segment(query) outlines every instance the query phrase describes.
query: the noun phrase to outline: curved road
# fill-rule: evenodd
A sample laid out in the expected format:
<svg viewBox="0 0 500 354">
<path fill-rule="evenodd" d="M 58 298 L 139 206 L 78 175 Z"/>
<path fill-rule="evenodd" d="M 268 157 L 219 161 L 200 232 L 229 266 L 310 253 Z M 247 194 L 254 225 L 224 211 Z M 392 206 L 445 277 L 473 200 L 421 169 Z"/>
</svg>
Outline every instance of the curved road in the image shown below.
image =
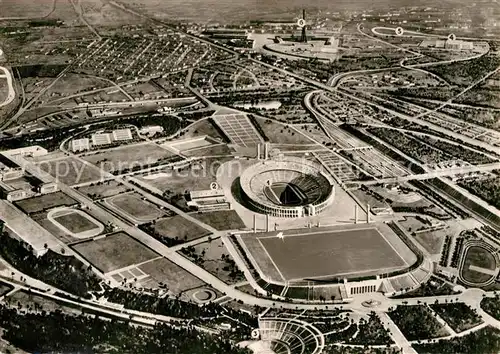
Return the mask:
<svg viewBox="0 0 500 354">
<path fill-rule="evenodd" d="M 0 66 L 0 72 L 3 72 L 3 74 L 0 74 L 0 79 L 5 79 L 7 83 L 7 87 L 8 91 L 7 96 L 4 102 L 0 102 L 0 108 L 5 106 L 11 103 L 15 98 L 15 90 L 13 84 L 13 80 L 12 76 L 10 72 L 7 68 L 3 67 Z"/>
</svg>

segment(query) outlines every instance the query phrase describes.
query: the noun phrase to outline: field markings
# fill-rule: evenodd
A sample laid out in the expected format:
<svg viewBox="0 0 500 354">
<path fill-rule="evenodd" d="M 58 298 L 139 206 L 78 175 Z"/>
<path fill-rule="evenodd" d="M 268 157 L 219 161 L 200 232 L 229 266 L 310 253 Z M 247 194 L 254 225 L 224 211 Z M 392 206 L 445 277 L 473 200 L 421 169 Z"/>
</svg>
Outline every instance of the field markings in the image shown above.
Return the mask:
<svg viewBox="0 0 500 354">
<path fill-rule="evenodd" d="M 496 269 L 490 269 L 477 266 L 473 265 L 469 265 L 469 270 L 470 270 L 486 274 L 488 275 L 492 275 L 492 276 L 496 274 Z"/>
<path fill-rule="evenodd" d="M 390 246 L 399 258 L 403 261 L 405 265 L 409 266 L 409 264 L 407 262 L 396 249 L 392 243 L 385 237 L 385 235 L 376 228 L 377 232 L 381 235 L 385 242 L 390 245 Z M 400 237 L 397 234 L 396 236 L 402 241 Z"/>
<path fill-rule="evenodd" d="M 139 268 L 138 267 L 151 262 L 155 261 L 164 257 L 160 255 L 160 256 L 138 263 L 118 269 L 112 271 L 106 274 L 109 276 L 111 276 L 118 273 L 135 268 Z M 139 270 L 145 274 L 147 274 L 147 273 L 139 269 Z"/>
<path fill-rule="evenodd" d="M 275 268 L 281 277 L 284 282 L 287 283 L 287 280 L 283 275 L 281 271 L 273 259 L 268 252 L 266 248 L 262 243 L 258 237 L 257 240 L 261 247 L 264 251 L 267 256 L 268 259 L 271 260 L 272 263 Z M 264 274 L 264 272 L 261 273 Z"/>
<path fill-rule="evenodd" d="M 274 235 L 272 236 L 264 236 L 256 237 L 263 249 L 265 250 L 266 254 L 280 274 L 286 282 L 290 282 L 302 280 L 305 278 L 318 279 L 360 274 L 377 271 L 381 273 L 386 273 L 401 269 L 401 266 L 393 266 L 381 268 L 372 268 L 339 273 L 320 275 L 313 275 L 299 278 L 285 279 L 279 268 L 260 239 L 272 239 L 277 237 Z M 284 234 L 283 242 L 286 242 L 286 238 L 299 236 L 302 237 L 307 237 L 311 235 L 326 235 L 345 232 L 348 231 L 352 231 L 375 230 L 377 233 L 386 244 L 388 244 L 400 260 L 402 260 L 405 266 L 409 265 L 408 263 L 401 255 L 387 238 L 383 234 L 377 227 L 367 227 L 365 228 L 353 229 L 351 228 L 336 230 L 308 232 L 288 235 Z"/>
</svg>

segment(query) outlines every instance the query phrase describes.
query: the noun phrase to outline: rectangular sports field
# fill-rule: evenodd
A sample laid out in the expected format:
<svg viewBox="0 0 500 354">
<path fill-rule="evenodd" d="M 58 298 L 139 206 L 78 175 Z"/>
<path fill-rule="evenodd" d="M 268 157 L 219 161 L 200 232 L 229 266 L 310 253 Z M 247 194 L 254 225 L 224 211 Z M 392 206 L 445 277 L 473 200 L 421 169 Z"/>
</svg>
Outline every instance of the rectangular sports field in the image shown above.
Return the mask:
<svg viewBox="0 0 500 354">
<path fill-rule="evenodd" d="M 148 201 L 142 199 L 142 196 L 139 194 L 134 192 L 130 193 L 120 194 L 107 199 L 106 202 L 109 205 L 116 208 L 127 216 L 133 217 L 136 221 L 141 222 L 151 221 L 160 217 L 164 214 L 156 205 Z"/>
<path fill-rule="evenodd" d="M 65 193 L 59 191 L 53 193 L 47 194 L 40 196 L 26 199 L 15 202 L 14 204 L 24 211 L 27 214 L 31 213 L 35 213 L 43 210 L 47 210 L 59 206 L 71 206 L 77 204 L 77 201 L 76 201 Z"/>
<path fill-rule="evenodd" d="M 174 153 L 164 149 L 155 144 L 149 143 L 142 143 L 134 145 L 129 145 L 121 147 L 104 150 L 94 153 L 88 154 L 83 157 L 86 161 L 98 166 L 108 172 L 124 170 L 130 169 L 136 167 L 145 168 L 164 159 L 174 156 Z"/>
<path fill-rule="evenodd" d="M 85 164 L 81 161 L 72 157 L 48 161 L 44 161 L 38 164 L 38 167 L 63 183 L 70 186 L 83 183 L 100 180 L 102 176 L 100 170 L 91 164 Z"/>
<path fill-rule="evenodd" d="M 107 273 L 121 268 L 140 263 L 159 257 L 157 253 L 140 243 L 124 232 L 119 232 L 106 237 L 80 243 L 73 246 L 74 250 L 79 253 L 98 269 L 104 273 Z"/>
<path fill-rule="evenodd" d="M 91 221 L 91 220 L 76 212 L 71 212 L 73 213 L 68 213 L 60 216 L 54 217 L 54 220 L 58 222 L 70 231 L 74 233 L 79 233 L 89 231 L 97 228 L 98 226 Z"/>
<path fill-rule="evenodd" d="M 285 281 L 304 279 L 331 278 L 335 277 L 348 276 L 354 277 L 372 275 L 383 272 L 392 271 L 406 267 L 413 257 L 411 252 L 395 234 L 390 236 L 391 244 L 375 226 L 367 226 L 363 228 L 358 227 L 344 230 L 327 229 L 323 231 L 313 230 L 297 230 L 289 232 L 284 231 L 284 239 L 276 238 L 276 233 L 257 235 L 254 239 L 242 237 L 256 262 L 262 264 L 261 270 L 266 273 L 269 263 L 258 253 L 264 253 L 272 262 Z M 260 249 L 256 247 L 255 240 L 259 243 Z M 270 275 L 277 274 L 271 270 Z"/>
</svg>

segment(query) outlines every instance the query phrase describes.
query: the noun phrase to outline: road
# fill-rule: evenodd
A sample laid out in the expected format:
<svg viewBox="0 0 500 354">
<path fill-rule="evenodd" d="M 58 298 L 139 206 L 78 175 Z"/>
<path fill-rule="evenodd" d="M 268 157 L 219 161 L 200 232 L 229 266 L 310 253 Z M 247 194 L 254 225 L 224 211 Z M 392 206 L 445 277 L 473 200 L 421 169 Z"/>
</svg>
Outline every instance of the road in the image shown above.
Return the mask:
<svg viewBox="0 0 500 354">
<path fill-rule="evenodd" d="M 5 67 L 0 66 L 0 72 L 3 72 L 3 74 L 0 74 L 0 79 L 5 79 L 7 84 L 7 91 L 8 89 L 7 95 L 4 101 L 5 102 L 0 102 L 0 108 L 6 106 L 15 100 L 15 90 L 13 84 L 13 79 L 9 69 Z"/>
<path fill-rule="evenodd" d="M 398 177 L 394 177 L 381 179 L 368 181 L 361 181 L 355 183 L 366 185 L 371 185 L 383 183 L 385 184 L 398 183 L 414 180 L 424 180 L 439 177 L 453 176 L 461 174 L 465 174 L 477 172 L 489 172 L 500 169 L 500 163 L 492 163 L 480 165 L 475 165 L 459 167 L 455 167 L 442 169 L 431 171 L 421 174 L 411 175 Z"/>
<path fill-rule="evenodd" d="M 67 65 L 65 69 L 60 72 L 57 76 L 50 84 L 45 87 L 25 105 L 20 108 L 14 115 L 0 126 L 0 131 L 5 130 L 8 126 L 14 122 L 23 114 L 35 103 L 49 90 L 64 76 L 71 70 L 72 70 L 77 61 L 78 60 L 74 60 L 68 65 Z M 85 53 L 80 57 L 85 57 L 87 53 Z M 90 47 L 87 51 L 89 51 Z"/>
</svg>

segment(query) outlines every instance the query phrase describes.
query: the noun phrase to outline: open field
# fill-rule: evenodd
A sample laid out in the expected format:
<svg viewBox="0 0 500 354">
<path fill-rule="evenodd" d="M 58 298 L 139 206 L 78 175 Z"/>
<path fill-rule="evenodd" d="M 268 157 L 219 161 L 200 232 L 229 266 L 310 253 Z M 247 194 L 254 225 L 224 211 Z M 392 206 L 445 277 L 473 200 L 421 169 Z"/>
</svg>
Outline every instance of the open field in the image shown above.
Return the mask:
<svg viewBox="0 0 500 354">
<path fill-rule="evenodd" d="M 496 267 L 497 267 L 495 257 L 491 253 L 491 252 L 480 246 L 472 246 L 467 249 L 462 267 L 460 271 L 464 280 L 476 284 L 480 284 L 488 281 L 495 275 Z"/>
<path fill-rule="evenodd" d="M 252 256 L 260 267 L 262 272 L 266 273 L 269 259 L 275 264 L 282 278 L 286 280 L 313 279 L 325 279 L 349 276 L 356 277 L 374 275 L 403 269 L 411 264 L 416 260 L 415 256 L 400 239 L 387 228 L 379 226 L 380 231 L 376 226 L 364 226 L 333 228 L 318 229 L 309 231 L 303 230 L 284 231 L 284 239 L 277 239 L 276 233 L 248 234 L 241 237 Z"/>
<path fill-rule="evenodd" d="M 158 283 L 162 283 L 167 285 L 168 289 L 175 294 L 179 294 L 186 290 L 199 287 L 206 283 L 172 262 L 164 258 L 161 258 L 141 265 L 140 264 L 139 269 L 146 273 Z"/>
<path fill-rule="evenodd" d="M 73 234 L 86 234 L 90 232 L 95 232 L 99 233 L 100 229 L 103 228 L 102 225 L 97 224 L 88 216 L 83 212 L 79 210 L 62 210 L 49 215 L 54 221 L 69 231 Z"/>
<path fill-rule="evenodd" d="M 245 228 L 245 224 L 234 210 L 225 210 L 221 211 L 217 211 L 204 213 L 200 213 L 192 214 L 192 216 L 204 223 L 213 227 L 218 230 L 233 230 L 238 229 Z"/>
<path fill-rule="evenodd" d="M 429 231 L 427 232 L 420 232 L 415 235 L 415 239 L 431 254 L 439 254 L 443 243 L 445 238 L 444 233 L 443 235 L 438 231 Z"/>
<path fill-rule="evenodd" d="M 151 144 L 139 144 L 120 147 L 106 150 L 102 150 L 96 153 L 89 154 L 83 157 L 85 160 L 102 168 L 107 172 L 128 170 L 135 167 L 141 167 L 146 168 L 150 165 L 157 163 L 162 160 L 174 156 L 173 153 L 160 147 L 155 144 Z"/>
<path fill-rule="evenodd" d="M 204 119 L 197 122 L 190 126 L 186 131 L 184 135 L 186 138 L 190 138 L 203 136 L 207 136 L 212 138 L 219 142 L 225 141 L 218 131 L 214 126 L 208 119 Z"/>
<path fill-rule="evenodd" d="M 110 197 L 128 191 L 127 187 L 113 180 L 109 180 L 109 181 L 81 187 L 78 188 L 78 191 L 85 194 L 94 199 L 98 199 Z"/>
<path fill-rule="evenodd" d="M 114 196 L 106 200 L 107 204 L 113 207 L 122 213 L 138 221 L 145 221 L 143 222 L 154 220 L 162 216 L 163 212 L 157 206 L 153 204 L 148 201 L 142 199 L 141 195 L 137 193 L 127 193 Z"/>
<path fill-rule="evenodd" d="M 28 214 L 50 209 L 59 206 L 71 206 L 77 204 L 75 200 L 62 192 L 61 191 L 53 193 L 47 194 L 37 197 L 30 198 L 15 202 L 15 205 Z"/>
<path fill-rule="evenodd" d="M 210 183 L 216 181 L 216 173 L 219 167 L 225 162 L 233 160 L 233 157 L 219 157 L 217 158 L 207 158 L 196 162 L 178 171 L 167 170 L 159 173 L 141 176 L 140 179 L 146 183 L 163 191 L 170 192 L 167 194 L 184 194 L 186 191 L 201 190 L 209 189 Z"/>
<path fill-rule="evenodd" d="M 68 158 L 42 162 L 38 164 L 41 169 L 57 179 L 61 182 L 68 185 L 72 185 L 94 181 L 101 179 L 101 174 L 99 170 L 92 165 L 88 165 L 72 157 L 68 157 Z"/>
<path fill-rule="evenodd" d="M 156 253 L 123 232 L 119 232 L 96 240 L 79 243 L 73 246 L 74 250 L 79 253 L 97 268 L 105 273 L 135 264 L 141 263 L 152 259 L 158 257 Z"/>
<path fill-rule="evenodd" d="M 48 219 L 47 216 L 48 212 L 43 212 L 33 213 L 35 214 L 30 215 L 30 219 L 31 218 L 46 230 L 54 236 L 66 244 L 82 240 L 80 239 L 82 238 L 74 237 Z"/>
<path fill-rule="evenodd" d="M 230 155 L 232 151 L 231 150 L 226 144 L 217 144 L 219 145 L 214 145 L 206 147 L 188 150 L 187 151 L 183 151 L 182 154 L 189 157 L 194 156 L 201 156 L 199 157 L 208 156 L 219 156 Z"/>
<path fill-rule="evenodd" d="M 181 252 L 196 264 L 203 268 L 223 281 L 230 284 L 234 284 L 246 279 L 243 274 L 236 265 L 233 259 L 229 255 L 229 253 L 221 238 L 201 243 L 181 250 Z"/>
<path fill-rule="evenodd" d="M 158 220 L 154 223 L 154 230 L 159 234 L 166 237 L 177 239 L 185 241 L 189 241 L 200 237 L 208 235 L 210 232 L 201 227 L 196 224 L 191 222 L 179 215 L 176 215 L 171 217 L 165 218 Z"/>
<path fill-rule="evenodd" d="M 269 140 L 270 143 L 281 144 L 305 145 L 314 144 L 314 141 L 305 136 L 294 129 L 289 127 L 286 125 L 277 123 L 271 120 L 265 120 L 258 118 L 256 120 L 263 131 L 265 135 Z"/>
<path fill-rule="evenodd" d="M 99 78 L 88 76 L 76 74 L 68 74 L 63 77 L 56 82 L 41 98 L 42 100 L 47 101 L 52 101 L 57 99 L 62 98 L 75 94 L 96 89 L 105 88 L 111 86 L 111 84 Z"/>
<path fill-rule="evenodd" d="M 12 287 L 11 285 L 6 283 L 0 282 L 0 296 L 2 296 L 4 295 L 13 289 L 13 285 Z"/>
</svg>

